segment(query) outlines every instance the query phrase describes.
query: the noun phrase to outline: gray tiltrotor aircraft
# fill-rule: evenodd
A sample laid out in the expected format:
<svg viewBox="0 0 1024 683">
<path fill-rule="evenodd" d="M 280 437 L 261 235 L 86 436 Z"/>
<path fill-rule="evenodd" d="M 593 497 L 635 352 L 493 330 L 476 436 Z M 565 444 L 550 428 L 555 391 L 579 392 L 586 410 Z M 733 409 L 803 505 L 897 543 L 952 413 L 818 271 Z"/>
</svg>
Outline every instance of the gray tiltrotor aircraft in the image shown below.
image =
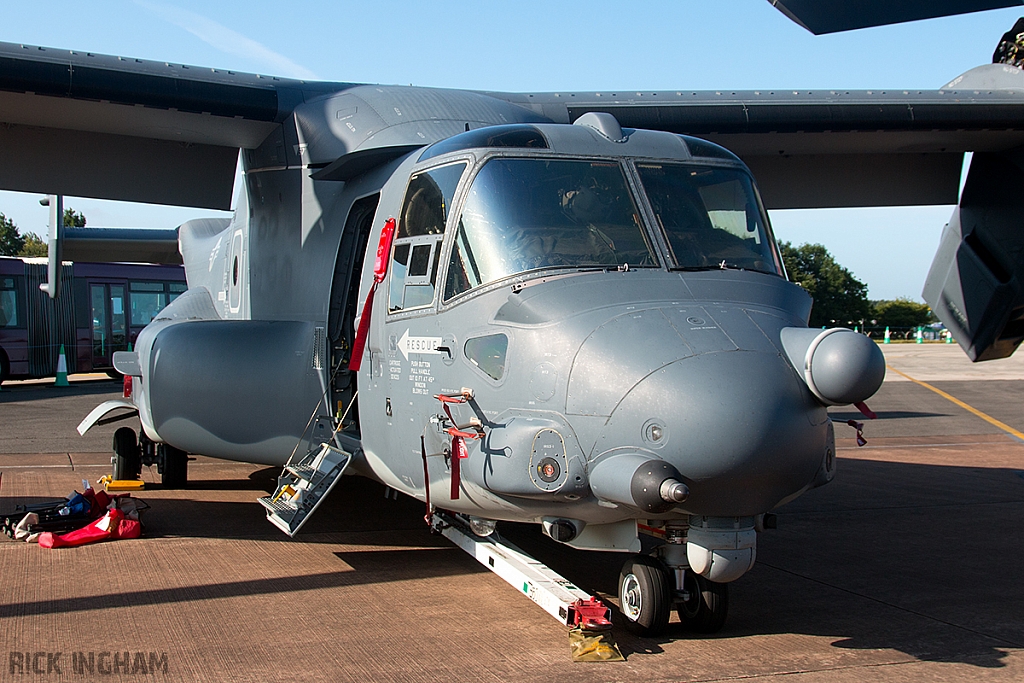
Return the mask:
<svg viewBox="0 0 1024 683">
<path fill-rule="evenodd" d="M 975 360 L 1010 355 L 1024 336 L 1020 215 L 1024 132 L 1024 71 L 1002 64 L 977 68 L 938 91 L 495 93 L 298 81 L 0 43 L 0 145 L 0 188 L 228 209 L 239 151 L 245 180 L 232 219 L 189 220 L 174 234 L 190 285 L 114 361 L 126 380 L 126 398 L 99 406 L 79 427 L 82 432 L 114 410 L 137 412 L 143 429 L 119 428 L 114 438 L 116 476 L 135 477 L 143 464 L 157 464 L 166 484 L 184 484 L 188 453 L 284 467 L 277 492 L 261 501 L 272 523 L 294 535 L 344 472 L 358 473 L 425 502 L 434 528 L 488 535 L 501 520 L 539 523 L 548 537 L 575 548 L 628 552 L 619 596 L 627 623 L 643 634 L 662 630 L 673 607 L 686 625 L 714 631 L 725 622 L 726 586 L 752 568 L 758 532 L 774 522 L 770 510 L 835 477 L 837 456 L 827 406 L 860 403 L 876 392 L 885 374 L 881 352 L 868 338 L 845 329 L 807 329 L 811 298 L 787 279 L 765 208 L 957 203 L 963 152 L 974 151 L 971 172 L 927 285 L 933 306 Z M 86 249 L 84 229 L 70 239 L 53 234 L 52 260 Z M 145 260 L 147 248 L 134 232 L 123 253 Z M 786 2 L 786 14 L 800 18 L 806 3 Z M 105 231 L 111 259 L 121 253 Z M 63 164 L 70 147 L 80 162 Z"/>
</svg>

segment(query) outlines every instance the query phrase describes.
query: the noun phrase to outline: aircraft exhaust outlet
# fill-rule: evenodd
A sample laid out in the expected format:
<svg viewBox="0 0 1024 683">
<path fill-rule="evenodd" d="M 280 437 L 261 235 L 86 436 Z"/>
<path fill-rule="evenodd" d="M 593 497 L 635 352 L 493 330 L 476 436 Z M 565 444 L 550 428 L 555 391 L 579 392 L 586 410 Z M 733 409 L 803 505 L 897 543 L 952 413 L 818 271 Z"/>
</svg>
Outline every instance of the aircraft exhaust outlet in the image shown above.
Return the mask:
<svg viewBox="0 0 1024 683">
<path fill-rule="evenodd" d="M 818 400 L 825 405 L 843 405 L 861 402 L 872 396 L 880 387 L 885 375 L 885 363 L 883 355 L 877 345 L 868 337 L 844 328 L 835 328 L 824 330 L 789 327 L 781 330 L 781 338 L 784 349 L 792 365 L 801 373 L 806 384 Z"/>
<path fill-rule="evenodd" d="M 675 467 L 668 462 L 636 454 L 622 454 L 605 458 L 592 468 L 590 475 L 591 490 L 600 499 L 633 507 L 648 512 L 659 513 L 666 512 L 687 499 L 690 490 L 680 481 L 683 477 Z"/>
<path fill-rule="evenodd" d="M 690 568 L 695 572 L 716 583 L 727 583 L 739 578 L 753 567 L 756 557 L 756 535 L 754 517 L 728 518 L 691 516 L 687 536 L 686 555 Z"/>
</svg>

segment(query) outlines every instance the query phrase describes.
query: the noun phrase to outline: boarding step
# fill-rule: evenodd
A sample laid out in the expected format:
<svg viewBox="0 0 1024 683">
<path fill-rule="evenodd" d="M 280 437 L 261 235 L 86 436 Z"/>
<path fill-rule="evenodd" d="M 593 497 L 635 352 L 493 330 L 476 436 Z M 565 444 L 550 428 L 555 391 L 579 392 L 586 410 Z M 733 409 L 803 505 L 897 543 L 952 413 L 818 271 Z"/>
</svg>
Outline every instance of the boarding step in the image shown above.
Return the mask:
<svg viewBox="0 0 1024 683">
<path fill-rule="evenodd" d="M 258 499 L 266 510 L 268 520 L 290 536 L 294 537 L 336 484 L 351 460 L 351 454 L 324 442 L 300 460 L 288 463 L 284 468 L 278 480 L 278 487 L 273 495 Z"/>
</svg>

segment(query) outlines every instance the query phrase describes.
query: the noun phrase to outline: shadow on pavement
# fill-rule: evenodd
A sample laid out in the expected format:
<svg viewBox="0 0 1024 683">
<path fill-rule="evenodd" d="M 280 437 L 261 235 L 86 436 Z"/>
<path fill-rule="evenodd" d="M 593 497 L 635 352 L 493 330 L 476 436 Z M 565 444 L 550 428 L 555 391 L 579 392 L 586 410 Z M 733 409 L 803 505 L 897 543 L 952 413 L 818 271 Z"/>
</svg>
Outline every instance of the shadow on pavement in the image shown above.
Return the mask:
<svg viewBox="0 0 1024 683">
<path fill-rule="evenodd" d="M 971 465 L 943 466 L 841 458 L 837 481 L 809 493 L 779 510 L 779 527 L 760 536 L 757 566 L 730 587 L 730 617 L 722 631 L 710 637 L 718 640 L 775 634 L 794 634 L 828 638 L 836 650 L 894 650 L 921 661 L 957 662 L 983 668 L 1000 668 L 1009 650 L 1024 647 L 1024 531 L 1024 481 L 1019 470 Z M 353 570 L 340 571 L 320 563 L 308 575 L 221 583 L 214 581 L 181 588 L 0 605 L 0 619 L 89 610 L 97 605 L 152 604 L 391 582 L 415 577 L 456 576 L 484 571 L 476 562 L 425 529 L 422 503 L 410 498 L 384 499 L 384 486 L 363 478 L 345 477 L 294 541 L 270 525 L 255 498 L 273 484 L 276 468 L 265 468 L 240 481 L 201 481 L 182 498 L 144 498 L 152 507 L 146 515 L 148 537 L 243 538 L 305 544 L 333 543 L 367 548 L 334 553 Z M 542 536 L 535 525 L 502 524 L 503 535 L 581 587 L 614 600 L 624 554 L 578 551 Z M 673 624 L 666 640 L 641 639 L 618 627 L 616 638 L 626 654 L 656 653 L 673 640 L 707 638 Z M 203 500 L 204 491 L 223 491 L 240 500 Z"/>
</svg>

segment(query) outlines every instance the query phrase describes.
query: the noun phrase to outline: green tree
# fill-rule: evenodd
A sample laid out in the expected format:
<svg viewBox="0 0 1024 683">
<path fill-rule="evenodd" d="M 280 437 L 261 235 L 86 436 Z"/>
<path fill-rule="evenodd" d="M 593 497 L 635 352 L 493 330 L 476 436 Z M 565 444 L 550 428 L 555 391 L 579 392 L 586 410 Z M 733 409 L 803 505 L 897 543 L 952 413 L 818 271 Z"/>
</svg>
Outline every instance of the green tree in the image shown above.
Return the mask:
<svg viewBox="0 0 1024 683">
<path fill-rule="evenodd" d="M 34 233 L 29 232 L 24 235 L 24 245 L 18 255 L 32 257 L 44 257 L 48 256 L 48 246 L 47 241 Z"/>
<path fill-rule="evenodd" d="M 25 241 L 14 222 L 7 218 L 4 214 L 0 213 L 0 255 L 11 256 L 16 256 L 23 249 Z"/>
<path fill-rule="evenodd" d="M 900 298 L 893 300 L 884 300 L 872 302 L 872 317 L 880 327 L 888 326 L 894 328 L 914 327 L 926 325 L 932 322 L 931 310 L 927 304 L 919 303 L 907 298 Z"/>
<path fill-rule="evenodd" d="M 69 207 L 64 209 L 63 221 L 64 227 L 86 227 L 86 218 L 83 213 L 75 211 L 75 210 Z"/>
<path fill-rule="evenodd" d="M 810 327 L 862 325 L 871 315 L 871 307 L 867 297 L 867 285 L 856 278 L 850 271 L 838 264 L 822 244 L 805 244 L 795 247 L 784 241 L 780 246 L 786 268 L 791 280 L 804 288 L 814 299 L 809 322 Z"/>
</svg>

